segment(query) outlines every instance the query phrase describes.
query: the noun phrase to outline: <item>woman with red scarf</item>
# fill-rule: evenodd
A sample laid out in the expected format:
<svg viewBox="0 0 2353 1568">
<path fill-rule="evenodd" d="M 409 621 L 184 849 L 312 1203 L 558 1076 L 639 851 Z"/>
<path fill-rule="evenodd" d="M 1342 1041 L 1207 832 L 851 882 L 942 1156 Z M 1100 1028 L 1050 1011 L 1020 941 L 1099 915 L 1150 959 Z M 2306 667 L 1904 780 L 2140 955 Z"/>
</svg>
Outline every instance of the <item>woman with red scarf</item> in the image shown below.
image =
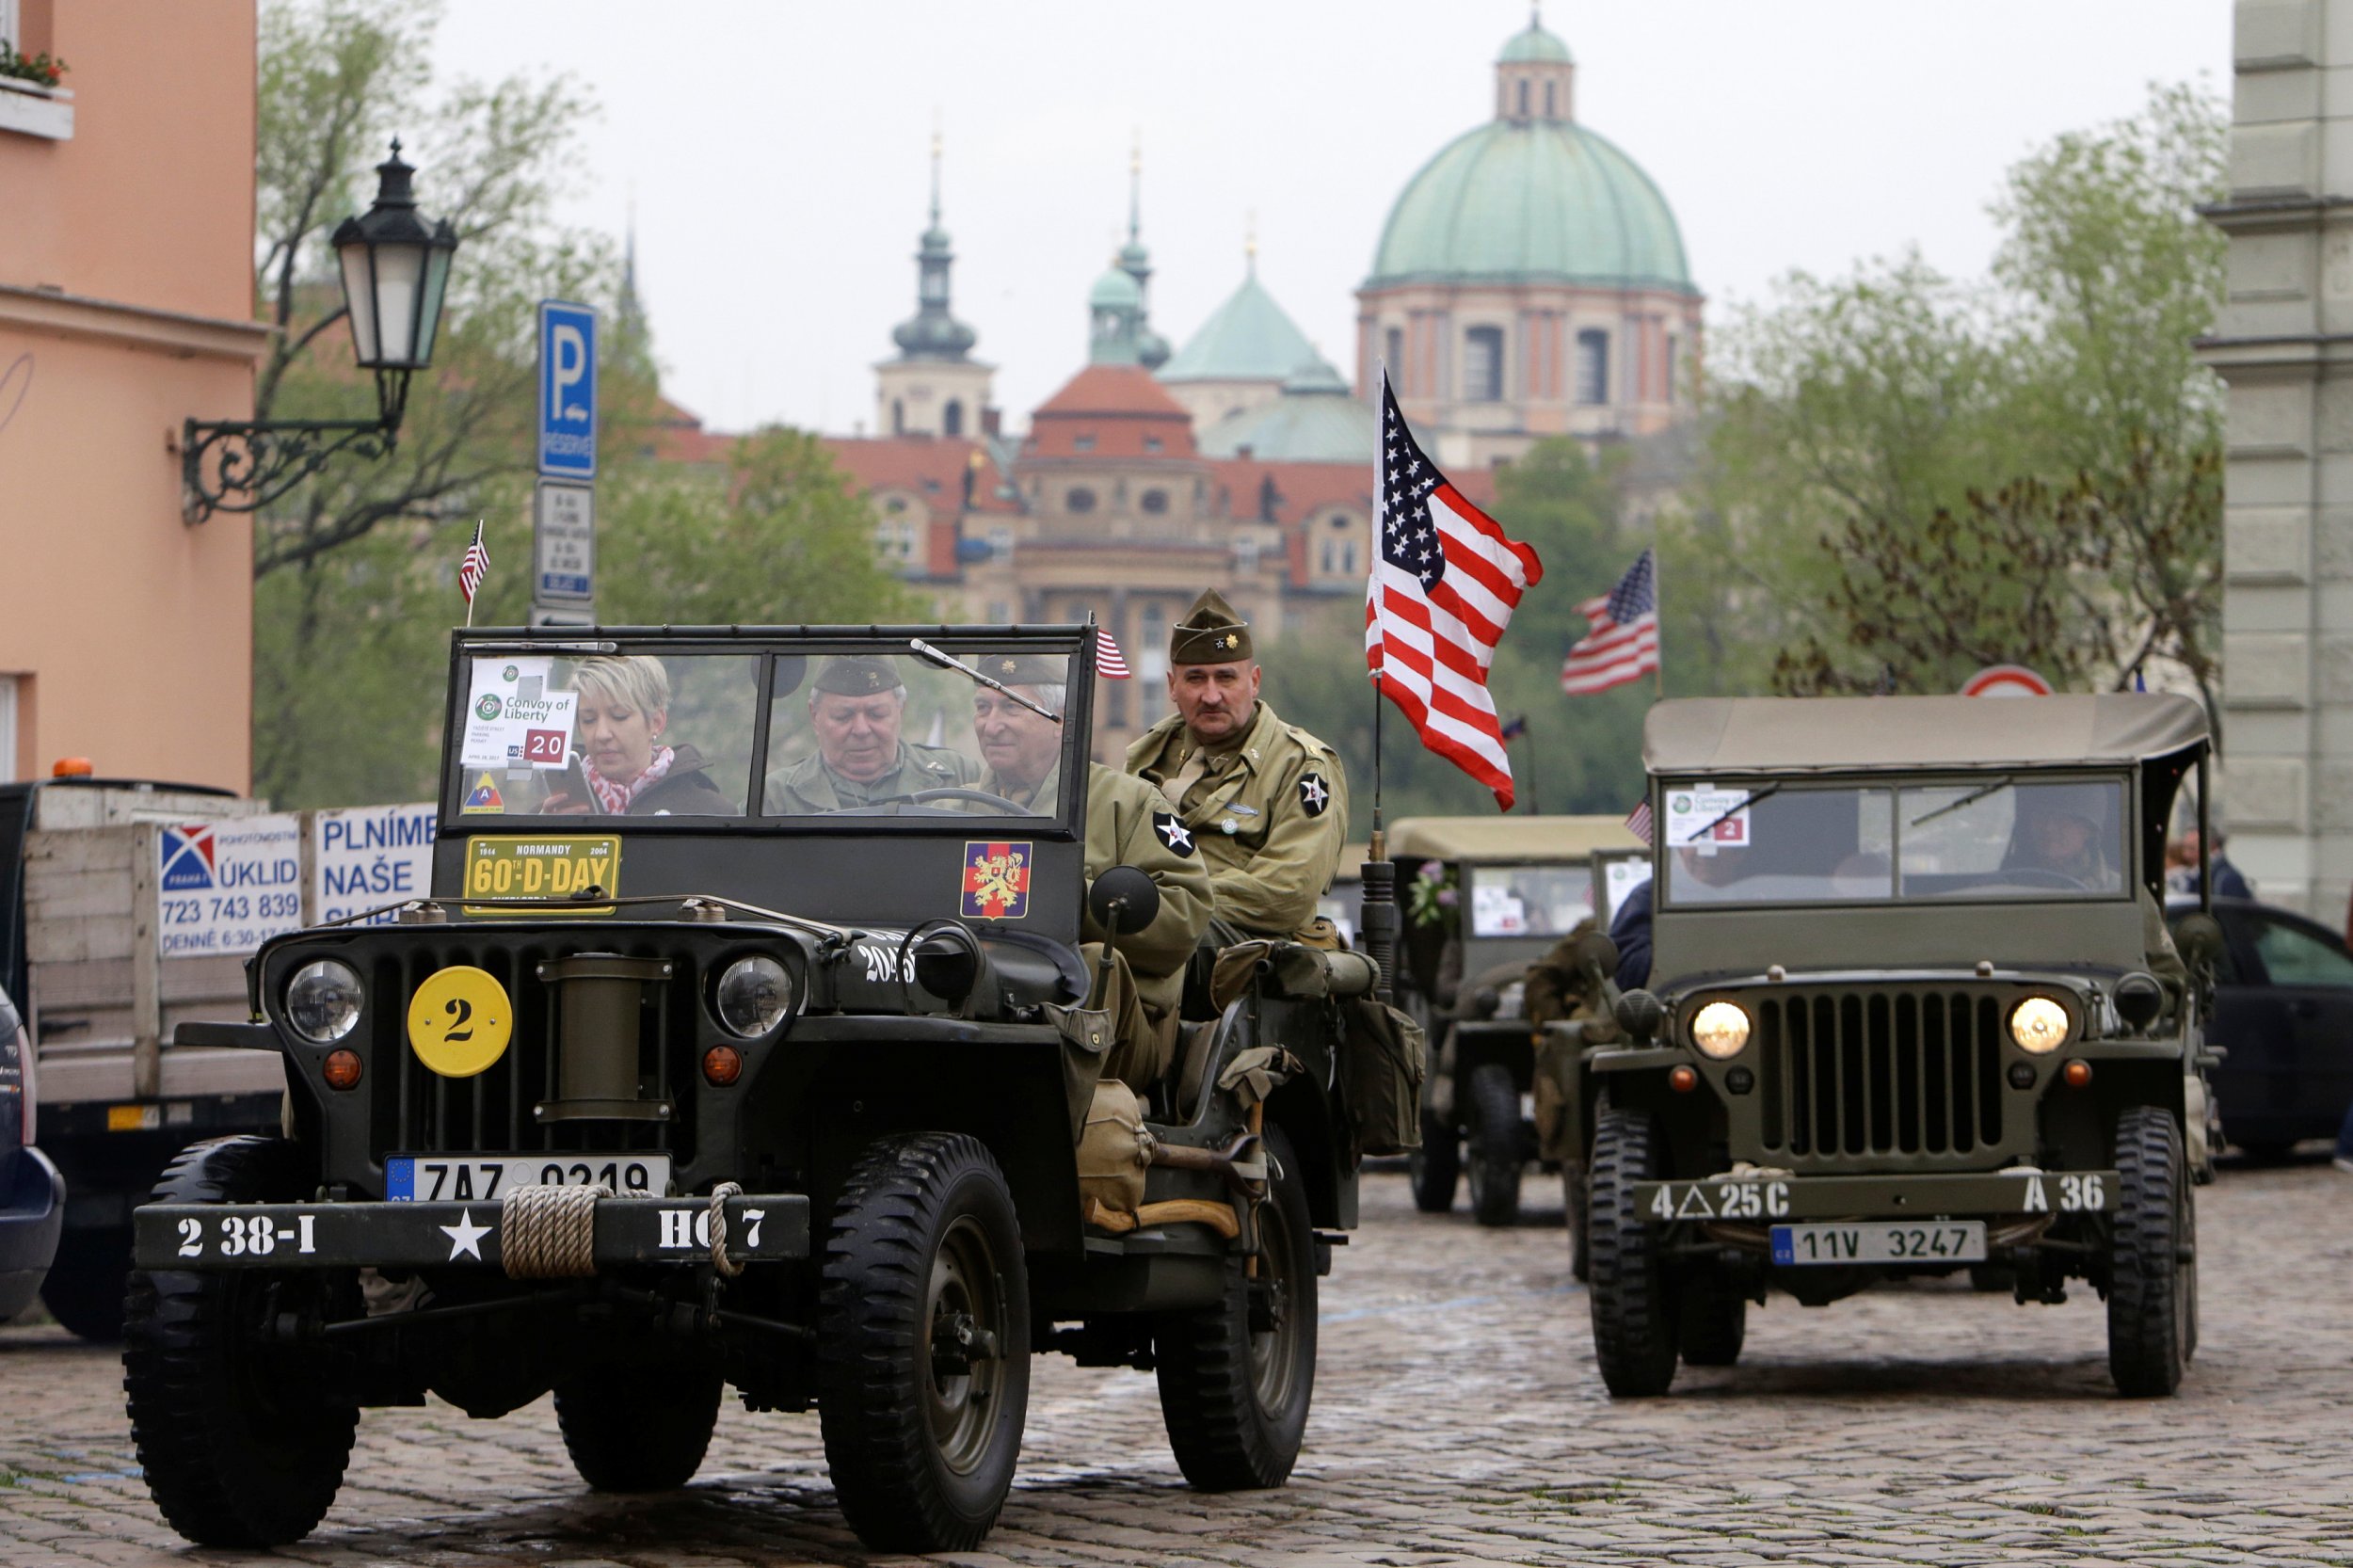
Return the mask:
<svg viewBox="0 0 2353 1568">
<path fill-rule="evenodd" d="M 671 694 L 667 670 L 652 657 L 615 657 L 585 660 L 575 672 L 573 685 L 579 694 L 574 744 L 584 754 L 577 775 L 594 795 L 594 805 L 568 792 L 551 796 L 543 809 L 553 814 L 598 812 L 610 815 L 739 815 L 739 809 L 709 777 L 703 759 L 692 744 L 664 744 Z"/>
</svg>

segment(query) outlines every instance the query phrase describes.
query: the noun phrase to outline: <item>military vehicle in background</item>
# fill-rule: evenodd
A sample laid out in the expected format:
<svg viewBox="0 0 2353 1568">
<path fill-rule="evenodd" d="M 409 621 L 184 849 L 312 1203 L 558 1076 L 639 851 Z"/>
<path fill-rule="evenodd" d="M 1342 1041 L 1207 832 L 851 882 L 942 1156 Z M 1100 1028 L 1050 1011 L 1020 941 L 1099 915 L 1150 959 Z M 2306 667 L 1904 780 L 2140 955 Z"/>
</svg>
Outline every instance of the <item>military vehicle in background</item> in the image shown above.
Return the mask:
<svg viewBox="0 0 2353 1568">
<path fill-rule="evenodd" d="M 2177 921 L 2178 951 L 2163 921 L 2164 840 L 2178 788 L 2196 771 L 2202 803 L 2209 733 L 2201 708 L 2179 696 L 2109 695 L 2003 700 L 1954 697 L 1673 700 L 1651 709 L 1643 748 L 1655 820 L 1653 960 L 1648 984 L 1614 1000 L 1624 1041 L 1591 1052 L 1590 1302 L 1600 1371 L 1615 1396 L 1663 1394 L 1678 1365 L 1731 1366 L 1741 1352 L 1748 1308 L 1775 1289 L 1819 1306 L 1889 1278 L 1995 1265 L 2021 1303 L 2057 1303 L 2079 1278 L 2106 1298 L 2110 1372 L 2126 1395 L 2170 1395 L 2198 1343 L 2193 1183 L 2210 1178 L 2214 1144 L 2205 1029 L 2220 930 L 2202 913 Z"/>
<path fill-rule="evenodd" d="M 853 1528 L 877 1551 L 970 1550 L 991 1528 L 1012 1481 L 1034 1352 L 1154 1371 L 1170 1441 L 1186 1478 L 1210 1491 L 1280 1484 L 1300 1451 L 1315 1374 L 1318 1278 L 1356 1217 L 1357 1119 L 1367 1067 L 1342 1042 L 1336 1018 L 1374 979 L 1365 959 L 1275 942 L 1224 953 L 1213 1015 L 1188 1024 L 1165 1079 L 1124 1087 L 1100 1079 L 1112 1030 L 1080 950 L 1083 910 L 1112 930 L 1150 921 L 1159 889 L 1132 867 L 1082 876 L 1095 638 L 1091 628 L 466 632 L 455 645 L 433 888 L 386 925 L 330 924 L 270 940 L 250 966 L 252 1022 L 200 1032 L 287 1069 L 289 1133 L 190 1147 L 138 1214 L 124 1376 L 139 1462 L 165 1517 L 194 1542 L 248 1548 L 296 1540 L 318 1523 L 341 1485 L 360 1407 L 442 1399 L 485 1418 L 553 1393 L 564 1443 L 590 1486 L 625 1492 L 682 1484 L 702 1459 L 726 1384 L 756 1411 L 817 1411 L 833 1484 Z M 828 812 L 783 792 L 852 754 L 932 733 L 933 771 L 982 778 L 971 714 L 994 655 L 1066 669 L 1059 788 L 1034 811 L 980 787 L 912 781 Z M 832 661 L 886 671 L 840 706 L 816 700 Z"/>
<path fill-rule="evenodd" d="M 1423 1212 L 1447 1212 L 1466 1173 L 1473 1215 L 1483 1225 L 1510 1225 L 1518 1218 L 1523 1171 L 1537 1155 L 1536 1121 L 1551 1105 L 1538 1105 L 1532 1028 L 1524 1012 L 1523 972 L 1593 913 L 1593 855 L 1600 849 L 1641 847 L 1624 822 L 1610 816 L 1510 816 L 1404 819 L 1388 831 L 1387 853 L 1398 867 L 1399 1004 L 1422 1021 L 1433 1048 L 1421 1112 L 1422 1144 L 1409 1161 L 1415 1202 Z"/>
</svg>

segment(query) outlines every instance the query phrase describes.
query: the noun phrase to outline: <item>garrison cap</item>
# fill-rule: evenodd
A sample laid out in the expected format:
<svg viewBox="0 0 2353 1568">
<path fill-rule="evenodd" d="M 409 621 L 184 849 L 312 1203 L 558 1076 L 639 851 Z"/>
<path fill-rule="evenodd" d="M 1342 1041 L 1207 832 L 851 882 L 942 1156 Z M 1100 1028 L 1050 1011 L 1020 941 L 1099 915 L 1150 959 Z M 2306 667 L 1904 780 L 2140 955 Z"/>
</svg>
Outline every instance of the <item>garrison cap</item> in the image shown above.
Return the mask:
<svg viewBox="0 0 2353 1568">
<path fill-rule="evenodd" d="M 1066 683 L 1067 678 L 1066 664 L 1062 658 L 1032 654 L 991 654 L 976 658 L 974 665 L 981 673 L 1007 685 L 1050 685 Z"/>
<path fill-rule="evenodd" d="M 1170 657 L 1172 664 L 1212 664 L 1245 661 L 1254 657 L 1250 629 L 1219 592 L 1209 588 L 1196 600 L 1184 619 L 1172 629 Z"/>
<path fill-rule="evenodd" d="M 812 688 L 819 693 L 861 696 L 900 689 L 904 683 L 892 664 L 881 659 L 858 657 L 844 657 L 832 660 L 821 670 Z"/>
</svg>

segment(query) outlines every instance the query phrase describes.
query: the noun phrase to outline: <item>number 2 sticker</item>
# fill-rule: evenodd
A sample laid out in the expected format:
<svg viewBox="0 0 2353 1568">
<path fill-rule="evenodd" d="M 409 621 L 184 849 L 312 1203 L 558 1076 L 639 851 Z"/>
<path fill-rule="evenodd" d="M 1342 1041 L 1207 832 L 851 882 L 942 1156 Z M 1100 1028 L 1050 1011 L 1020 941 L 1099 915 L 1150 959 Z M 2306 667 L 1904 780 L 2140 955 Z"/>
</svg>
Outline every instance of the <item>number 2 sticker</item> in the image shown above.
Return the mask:
<svg viewBox="0 0 2353 1568">
<path fill-rule="evenodd" d="M 502 1057 L 511 1035 L 513 1012 L 509 999 L 496 977 L 472 966 L 451 966 L 429 975 L 412 997 L 408 1012 L 408 1032 L 412 1050 L 430 1070 L 445 1078 L 468 1078 L 485 1071 Z"/>
</svg>

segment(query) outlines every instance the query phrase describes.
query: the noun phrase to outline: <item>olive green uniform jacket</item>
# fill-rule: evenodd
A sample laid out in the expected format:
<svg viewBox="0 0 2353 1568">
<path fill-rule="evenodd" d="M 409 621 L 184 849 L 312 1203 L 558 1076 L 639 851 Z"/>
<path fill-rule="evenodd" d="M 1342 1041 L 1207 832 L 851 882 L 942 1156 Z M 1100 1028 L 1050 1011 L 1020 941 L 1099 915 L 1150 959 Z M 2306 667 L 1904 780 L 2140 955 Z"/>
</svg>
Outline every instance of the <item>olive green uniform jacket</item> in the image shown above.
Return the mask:
<svg viewBox="0 0 2353 1568">
<path fill-rule="evenodd" d="M 934 788 L 970 786 L 980 769 L 972 760 L 953 749 L 901 743 L 894 765 L 874 780 L 861 784 L 842 777 L 824 763 L 821 756 L 812 755 L 768 777 L 763 808 L 769 814 L 809 814 L 835 811 Z"/>
<path fill-rule="evenodd" d="M 1286 936 L 1299 933 L 1316 918 L 1318 898 L 1332 881 L 1347 834 L 1347 787 L 1340 762 L 1333 749 L 1306 730 L 1286 723 L 1262 700 L 1239 744 L 1214 757 L 1205 775 L 1186 792 L 1178 815 L 1209 866 L 1219 918 L 1254 935 Z M 1170 714 L 1133 743 L 1126 758 L 1127 770 L 1154 787 L 1181 771 L 1196 745 L 1178 714 Z"/>
</svg>

